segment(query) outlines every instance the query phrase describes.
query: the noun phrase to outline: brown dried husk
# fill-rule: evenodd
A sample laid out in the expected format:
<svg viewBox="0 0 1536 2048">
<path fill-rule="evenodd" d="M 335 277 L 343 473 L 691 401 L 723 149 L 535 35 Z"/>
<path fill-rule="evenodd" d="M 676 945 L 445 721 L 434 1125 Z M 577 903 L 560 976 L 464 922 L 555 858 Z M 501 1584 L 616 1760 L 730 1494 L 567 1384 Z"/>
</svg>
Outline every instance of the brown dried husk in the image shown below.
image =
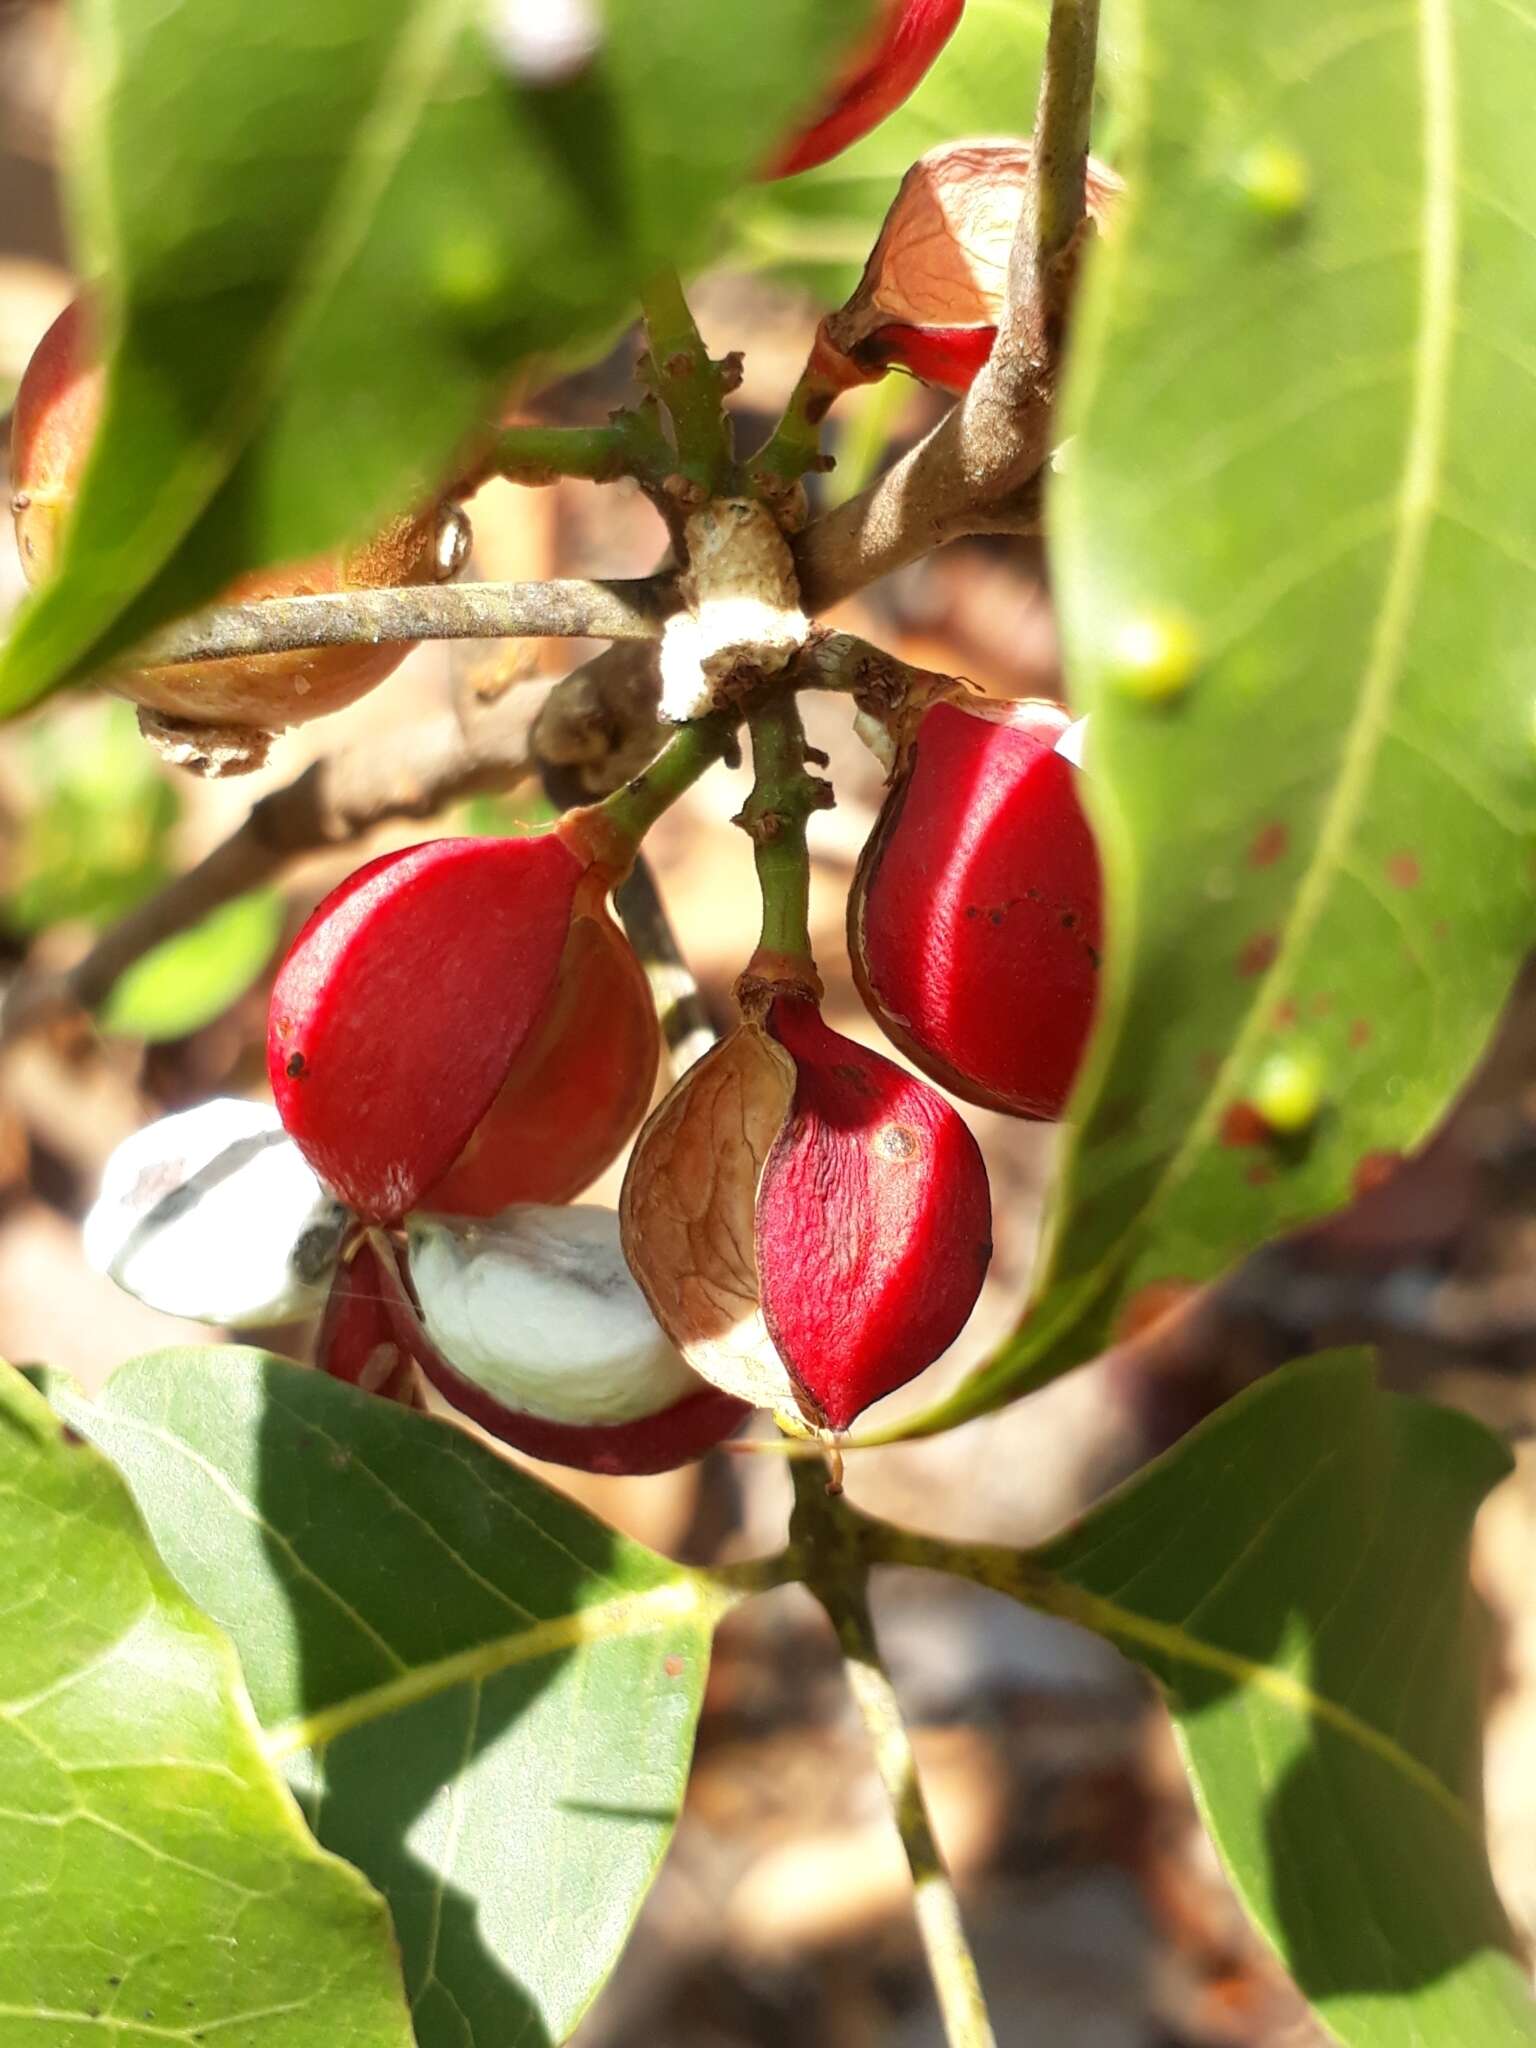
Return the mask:
<svg viewBox="0 0 1536 2048">
<path fill-rule="evenodd" d="M 1005 301 L 1009 260 L 1026 193 L 1032 150 L 1028 141 L 995 137 L 942 144 L 918 160 L 905 175 L 857 289 L 844 307 L 824 322 L 824 334 L 835 348 L 851 358 L 875 332 L 892 326 L 925 329 L 996 328 Z M 1087 212 L 1096 227 L 1104 227 L 1123 184 L 1114 172 L 1090 156 L 1087 168 Z"/>
<path fill-rule="evenodd" d="M 731 1395 L 774 1413 L 783 1426 L 800 1435 L 807 1431 L 800 1399 L 766 1329 L 760 1306 L 755 1247 L 755 1209 L 761 1173 L 791 1109 L 796 1079 L 794 1061 L 750 1018 L 692 1068 L 657 1109 L 636 1142 L 620 1199 L 621 1236 L 626 1258 L 662 1329 L 696 1372 Z"/>
</svg>

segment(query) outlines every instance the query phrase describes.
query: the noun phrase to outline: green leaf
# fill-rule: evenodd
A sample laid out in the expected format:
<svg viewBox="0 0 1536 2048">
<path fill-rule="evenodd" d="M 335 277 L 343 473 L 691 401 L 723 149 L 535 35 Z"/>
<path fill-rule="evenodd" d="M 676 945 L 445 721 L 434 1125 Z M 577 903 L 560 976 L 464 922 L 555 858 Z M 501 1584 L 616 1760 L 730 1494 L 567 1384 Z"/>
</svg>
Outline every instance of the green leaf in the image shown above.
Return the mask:
<svg viewBox="0 0 1536 2048">
<path fill-rule="evenodd" d="M 1080 317 L 1065 429 L 1074 436 L 1054 501 L 1056 566 L 1074 700 L 1094 715 L 1088 789 L 1107 862 L 1109 939 L 1101 1020 L 1060 1189 L 1044 1284 L 1017 1337 L 925 1427 L 985 1409 L 1092 1354 L 1130 1296 L 1153 1282 L 1205 1280 L 1261 1241 L 1345 1201 L 1363 1168 L 1424 1138 L 1478 1058 L 1532 934 L 1536 781 L 1529 650 L 1536 639 L 1536 526 L 1525 456 L 1536 312 L 1528 79 L 1536 27 L 1518 7 L 1423 0 L 1395 11 L 1337 14 L 1266 0 L 1239 7 L 1130 3 L 1120 17 L 1131 35 L 1126 205 L 1097 259 Z M 1320 1113 L 1290 1139 L 1252 1143 L 1242 1103 L 1316 1075 Z"/>
<path fill-rule="evenodd" d="M 1489 1875 L 1481 1818 L 1482 1615 L 1467 1574 L 1470 1532 L 1478 1503 L 1511 1466 L 1505 1448 L 1477 1424 L 1434 1405 L 1377 1393 L 1367 1361 L 1335 1357 L 1286 1368 L 1232 1403 L 1054 1543 L 1021 1559 L 988 1553 L 981 1570 L 993 1585 L 1100 1632 L 1152 1673 L 1166 1692 L 1203 1815 L 1242 1900 L 1335 2036 L 1349 2048 L 1536 2043 L 1536 2009 Z"/>
<path fill-rule="evenodd" d="M 365 1870 L 392 1904 L 422 2048 L 531 2048 L 565 2039 L 614 1963 L 667 1844 L 684 1790 L 713 1627 L 728 1600 L 708 1581 L 622 1539 L 451 1424 L 417 1415 L 255 1351 L 230 1348 L 160 1353 L 122 1367 L 97 1404 L 70 1403 L 67 1414 L 118 1461 L 173 1571 L 235 1639 L 272 1756 L 287 1759 L 323 1842 Z"/>
<path fill-rule="evenodd" d="M 5 903 L 5 921 L 13 930 L 29 934 L 66 920 L 82 919 L 98 925 L 114 921 L 159 886 L 170 874 L 170 836 L 180 814 L 179 798 L 142 742 L 132 707 L 117 701 L 101 700 L 66 707 L 59 716 L 41 720 L 24 734 L 21 781 L 25 800 Z"/>
<path fill-rule="evenodd" d="M 937 144 L 963 137 L 1030 134 L 1048 12 L 1047 0 L 969 0 L 960 25 L 923 83 L 909 100 L 860 143 L 831 162 L 797 178 L 743 190 L 733 209 L 738 259 L 804 284 L 829 304 L 841 303 L 856 283 L 902 177 L 913 161 Z"/>
<path fill-rule="evenodd" d="M 868 16 L 870 0 L 780 0 L 754 13 L 750 34 L 719 0 L 603 0 L 600 39 L 590 61 L 558 81 L 532 82 L 495 53 L 490 33 L 502 9 L 463 0 L 209 0 L 80 0 L 83 117 L 75 188 L 85 234 L 82 270 L 104 281 L 113 353 L 103 422 L 58 579 L 19 621 L 0 670 L 0 710 L 13 711 L 220 589 L 241 569 L 298 558 L 357 535 L 435 485 L 469 431 L 497 412 L 530 362 L 592 350 L 627 315 L 639 283 L 661 265 L 700 254 L 712 213 L 792 123 Z"/>
<path fill-rule="evenodd" d="M 101 1456 L 68 1436 L 44 1400 L 7 1367 L 0 1367 L 0 1543 L 7 1591 L 0 1599 L 0 2036 L 9 2048 L 53 2048 L 120 2036 L 237 2043 L 243 2048 L 409 2048 L 411 2037 L 385 1907 L 354 1870 L 318 1849 L 264 1755 L 230 1644 L 188 1601 L 154 1553 L 125 1487 Z"/>
<path fill-rule="evenodd" d="M 257 978 L 271 959 L 283 932 L 284 906 L 280 894 L 261 890 L 231 900 L 193 927 L 151 950 L 116 981 L 99 1016 L 105 1029 L 153 1042 L 181 1037 L 218 1018 Z"/>
</svg>

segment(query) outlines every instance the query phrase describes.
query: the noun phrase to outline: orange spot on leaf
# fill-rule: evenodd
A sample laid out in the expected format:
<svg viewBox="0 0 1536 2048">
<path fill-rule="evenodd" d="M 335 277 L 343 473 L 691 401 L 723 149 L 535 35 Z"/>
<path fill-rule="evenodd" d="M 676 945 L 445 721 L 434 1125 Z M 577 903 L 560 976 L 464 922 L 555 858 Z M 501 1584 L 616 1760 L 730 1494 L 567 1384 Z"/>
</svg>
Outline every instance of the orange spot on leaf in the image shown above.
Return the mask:
<svg viewBox="0 0 1536 2048">
<path fill-rule="evenodd" d="M 1220 1128 L 1221 1143 L 1230 1148 L 1245 1148 L 1264 1144 L 1268 1136 L 1268 1128 L 1262 1117 L 1251 1102 L 1239 1101 L 1229 1105 L 1222 1118 Z"/>
<path fill-rule="evenodd" d="M 1368 1018 L 1355 1018 L 1350 1024 L 1348 1034 L 1348 1043 L 1351 1048 L 1357 1050 L 1363 1049 L 1370 1041 L 1373 1035 L 1373 1026 Z"/>
<path fill-rule="evenodd" d="M 1422 868 L 1417 856 L 1410 851 L 1405 850 L 1393 854 L 1386 862 L 1386 871 L 1389 881 L 1398 888 L 1408 891 L 1417 888 L 1422 880 Z"/>
<path fill-rule="evenodd" d="M 1401 1152 L 1383 1150 L 1365 1154 L 1357 1163 L 1352 1178 L 1352 1191 L 1357 1198 L 1370 1194 L 1390 1180 L 1404 1161 Z"/>
<path fill-rule="evenodd" d="M 1278 936 L 1271 931 L 1253 935 L 1245 945 L 1239 955 L 1237 965 L 1239 974 L 1246 978 L 1256 977 L 1266 971 L 1273 963 L 1278 953 Z"/>
<path fill-rule="evenodd" d="M 1248 860 L 1252 867 L 1262 869 L 1274 864 L 1287 852 L 1290 841 L 1289 827 L 1281 820 L 1268 823 L 1259 829 L 1249 847 Z"/>
</svg>

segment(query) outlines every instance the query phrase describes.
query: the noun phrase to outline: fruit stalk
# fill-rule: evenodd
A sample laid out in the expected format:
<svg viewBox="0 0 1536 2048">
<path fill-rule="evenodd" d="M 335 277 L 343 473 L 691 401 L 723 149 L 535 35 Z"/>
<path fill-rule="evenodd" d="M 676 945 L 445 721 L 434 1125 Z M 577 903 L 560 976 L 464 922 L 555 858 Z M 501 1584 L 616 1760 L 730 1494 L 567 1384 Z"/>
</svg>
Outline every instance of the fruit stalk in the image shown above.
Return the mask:
<svg viewBox="0 0 1536 2048">
<path fill-rule="evenodd" d="M 764 704 L 750 719 L 755 776 L 753 791 L 737 820 L 752 838 L 763 909 L 760 954 L 802 968 L 816 981 L 809 928 L 810 868 L 806 826 L 811 813 L 833 802 L 831 787 L 807 772 L 805 732 L 795 697 L 786 693 Z"/>
<path fill-rule="evenodd" d="M 597 804 L 567 813 L 558 829 L 568 842 L 585 846 L 617 880 L 627 873 L 645 833 L 702 775 L 731 752 L 737 722 L 727 714 L 712 714 L 677 728 L 674 736 L 644 771 Z"/>
</svg>

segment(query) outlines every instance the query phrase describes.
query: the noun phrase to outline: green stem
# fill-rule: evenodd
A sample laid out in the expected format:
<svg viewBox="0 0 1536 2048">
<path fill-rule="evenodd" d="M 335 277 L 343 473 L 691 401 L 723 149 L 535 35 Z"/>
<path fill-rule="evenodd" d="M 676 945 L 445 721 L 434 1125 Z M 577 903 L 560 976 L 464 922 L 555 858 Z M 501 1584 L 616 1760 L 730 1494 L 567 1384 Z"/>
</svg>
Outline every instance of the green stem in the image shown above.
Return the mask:
<svg viewBox="0 0 1536 2048">
<path fill-rule="evenodd" d="M 886 1791 L 913 1880 L 917 1923 L 950 2048 L 995 2048 L 995 2038 L 954 1890 L 938 1848 L 899 1703 L 881 1658 L 867 1600 L 868 1569 L 863 1554 L 863 1521 L 827 1492 L 826 1472 L 811 1463 L 792 1466 L 796 1498 L 790 1555 L 834 1625 L 844 1657 L 849 1686 L 868 1733 L 876 1767 Z"/>
<path fill-rule="evenodd" d="M 748 464 L 750 480 L 761 495 L 770 498 L 779 497 L 810 472 L 831 470 L 834 461 L 822 452 L 821 427 L 839 390 L 817 373 L 814 356 L 797 384 L 772 435 Z"/>
<path fill-rule="evenodd" d="M 524 425 L 507 428 L 498 435 L 489 460 L 489 469 L 516 483 L 543 486 L 566 476 L 604 484 L 629 475 L 659 482 L 671 466 L 672 454 L 651 408 L 651 418 L 642 411 L 624 411 L 604 427 L 559 427 Z"/>
<path fill-rule="evenodd" d="M 643 772 L 596 805 L 567 814 L 560 828 L 603 839 L 611 849 L 625 849 L 631 857 L 646 832 L 700 777 L 732 750 L 737 721 L 727 714 L 714 714 L 682 726 Z"/>
<path fill-rule="evenodd" d="M 763 908 L 761 950 L 802 962 L 814 972 L 809 926 L 810 863 L 806 828 L 809 815 L 833 801 L 830 786 L 807 773 L 805 731 L 793 695 L 785 691 L 766 702 L 749 718 L 755 777 L 753 790 L 738 820 L 752 839 Z"/>
<path fill-rule="evenodd" d="M 679 473 L 708 497 L 728 494 L 733 465 L 730 429 L 723 407 L 728 385 L 724 368 L 710 358 L 675 271 L 658 272 L 641 296 L 649 355 L 642 373 L 672 420 Z"/>
</svg>

